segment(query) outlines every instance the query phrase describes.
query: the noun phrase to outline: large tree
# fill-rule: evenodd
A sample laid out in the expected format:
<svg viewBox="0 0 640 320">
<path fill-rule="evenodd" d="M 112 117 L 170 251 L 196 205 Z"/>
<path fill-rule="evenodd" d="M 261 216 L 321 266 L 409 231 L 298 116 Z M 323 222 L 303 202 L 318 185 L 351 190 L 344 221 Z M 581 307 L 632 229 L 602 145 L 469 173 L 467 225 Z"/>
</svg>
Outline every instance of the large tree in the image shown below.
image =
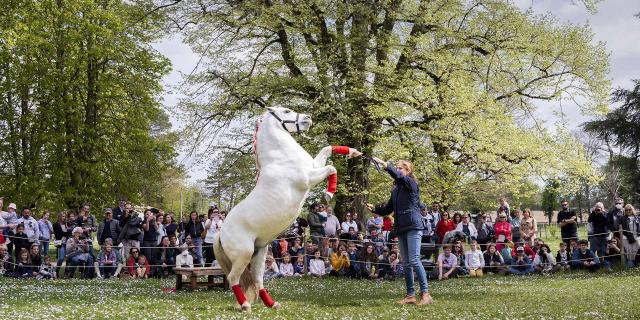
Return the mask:
<svg viewBox="0 0 640 320">
<path fill-rule="evenodd" d="M 497 182 L 501 187 L 518 189 L 524 177 L 541 170 L 543 163 L 561 163 L 553 150 L 567 142 L 548 133 L 535 116 L 535 101 L 553 101 L 581 96 L 587 103 L 582 106 L 585 112 L 602 110 L 609 84 L 605 77 L 609 65 L 603 44 L 594 44 L 589 26 L 562 25 L 552 16 L 520 11 L 507 0 L 365 1 L 282 1 L 276 0 L 248 1 L 202 0 L 197 3 L 172 1 L 172 21 L 184 31 L 185 41 L 203 57 L 197 69 L 187 77 L 186 86 L 194 88 L 181 106 L 185 120 L 189 122 L 194 145 L 205 146 L 200 152 L 212 154 L 212 150 L 249 149 L 252 121 L 266 106 L 285 105 L 312 115 L 316 124 L 309 134 L 312 139 L 301 140 L 311 152 L 327 144 L 345 144 L 382 157 L 407 158 L 414 162 L 423 185 L 424 198 L 454 203 L 464 196 L 464 190 L 489 181 Z M 342 177 L 337 207 L 353 207 L 360 212 L 363 198 L 372 196 L 376 201 L 386 197 L 388 183 L 381 184 L 383 176 L 367 175 L 367 162 L 359 160 L 335 160 Z M 233 139 L 227 138 L 228 129 L 233 127 Z M 573 163 L 584 168 L 586 163 Z"/>
<path fill-rule="evenodd" d="M 158 95 L 162 89 L 160 78 L 168 72 L 169 62 L 149 46 L 157 37 L 161 22 L 157 14 L 145 14 L 148 7 L 134 2 L 118 0 L 47 0 L 39 1 L 7 0 L 0 5 L 0 178 L 0 193 L 18 203 L 46 205 L 50 208 L 77 208 L 83 201 L 91 201 L 98 205 L 113 204 L 116 195 L 125 195 L 134 200 L 156 201 L 160 192 L 152 187 L 159 182 L 163 172 L 173 166 L 175 137 L 169 131 L 167 118 L 160 106 Z"/>
</svg>

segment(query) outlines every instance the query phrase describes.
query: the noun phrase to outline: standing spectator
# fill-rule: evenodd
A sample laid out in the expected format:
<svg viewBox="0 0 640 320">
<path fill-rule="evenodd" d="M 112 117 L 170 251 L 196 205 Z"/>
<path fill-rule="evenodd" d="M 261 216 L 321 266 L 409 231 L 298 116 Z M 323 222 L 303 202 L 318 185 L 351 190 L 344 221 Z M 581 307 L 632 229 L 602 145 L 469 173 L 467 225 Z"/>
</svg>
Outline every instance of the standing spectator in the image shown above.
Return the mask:
<svg viewBox="0 0 640 320">
<path fill-rule="evenodd" d="M 495 273 L 504 274 L 508 271 L 507 270 L 503 257 L 497 250 L 496 244 L 491 243 L 487 245 L 487 250 L 483 254 L 485 265 L 484 272 L 491 274 Z"/>
<path fill-rule="evenodd" d="M 530 208 L 525 208 L 523 212 L 523 218 L 521 224 L 520 230 L 521 236 L 529 245 L 529 246 L 533 246 L 535 242 L 537 230 L 537 224 L 536 220 L 532 216 Z"/>
<path fill-rule="evenodd" d="M 450 218 L 450 214 L 448 211 L 444 211 L 446 212 L 443 212 L 441 218 L 436 227 L 436 232 L 438 243 L 442 243 L 444 239 L 444 237 L 447 232 L 455 230 L 456 226 L 452 219 Z"/>
<path fill-rule="evenodd" d="M 380 215 L 379 216 L 376 212 L 372 212 L 372 216 L 367 220 L 367 230 L 369 234 L 374 230 L 379 234 L 382 230 L 383 221 Z"/>
<path fill-rule="evenodd" d="M 352 215 L 352 219 L 357 225 L 356 232 L 365 232 L 365 230 L 366 230 L 362 221 L 360 220 L 359 215 L 357 212 L 353 212 Z"/>
<path fill-rule="evenodd" d="M 87 202 L 83 204 L 81 208 L 80 213 L 77 218 L 77 225 L 82 228 L 84 233 L 85 237 L 90 245 L 92 241 L 92 234 L 97 231 L 97 221 L 95 217 L 91 212 L 91 204 Z"/>
<path fill-rule="evenodd" d="M 559 270 L 562 271 L 566 271 L 570 270 L 570 264 L 572 257 L 572 253 L 568 251 L 567 250 L 567 243 L 563 242 L 560 242 L 559 246 L 559 250 L 557 254 L 556 255 L 556 262 Z"/>
<path fill-rule="evenodd" d="M 320 251 L 316 250 L 314 254 L 314 259 L 310 260 L 309 271 L 309 275 L 320 278 L 324 276 L 326 272 L 324 260 L 321 256 Z"/>
<path fill-rule="evenodd" d="M 134 212 L 132 204 L 128 202 L 125 206 L 125 211 L 123 216 L 121 217 L 120 224 L 121 231 L 116 242 L 117 243 L 123 243 L 123 255 L 125 260 L 128 260 L 130 253 L 132 248 L 139 248 L 140 246 L 139 237 L 142 232 L 141 229 L 142 220 L 140 218 L 137 213 Z"/>
<path fill-rule="evenodd" d="M 507 215 L 505 212 L 501 212 L 498 216 L 498 221 L 494 225 L 494 234 L 495 240 L 497 244 L 496 247 L 497 251 L 500 251 L 503 247 L 505 243 L 512 240 L 512 224 L 507 221 Z"/>
<path fill-rule="evenodd" d="M 57 258 L 56 269 L 55 271 L 58 276 L 60 268 L 65 260 L 66 244 L 67 239 L 71 237 L 71 231 L 72 229 L 67 226 L 67 221 L 66 216 L 64 212 L 58 212 L 56 223 L 53 224 L 54 241 L 54 245 L 57 250 Z"/>
<path fill-rule="evenodd" d="M 324 230 L 326 238 L 327 237 L 336 237 L 339 235 L 340 231 L 340 223 L 338 218 L 333 214 L 333 209 L 327 205 L 326 209 L 327 215 L 327 220 L 324 226 Z"/>
<path fill-rule="evenodd" d="M 213 248 L 215 236 L 222 226 L 222 221 L 219 215 L 219 211 L 216 207 L 216 209 L 209 209 L 208 218 L 205 223 L 204 230 L 206 230 L 206 236 L 204 240 L 205 260 L 205 265 L 210 266 L 215 259 Z"/>
<path fill-rule="evenodd" d="M 640 238 L 638 235 L 640 232 L 640 220 L 636 214 L 635 210 L 633 206 L 628 203 L 624 208 L 625 215 L 622 220 L 623 235 L 622 236 L 622 242 L 627 261 L 628 266 L 632 267 L 635 266 L 635 255 L 640 249 Z"/>
<path fill-rule="evenodd" d="M 146 257 L 152 257 L 153 251 L 157 245 L 158 229 L 155 216 L 151 209 L 147 209 L 144 213 L 144 220 L 142 225 L 143 231 L 143 239 L 141 247 L 140 247 L 142 255 Z M 198 238 L 200 235 L 198 233 Z"/>
<path fill-rule="evenodd" d="M 118 221 L 113 219 L 113 213 L 111 208 L 106 208 L 104 211 L 104 220 L 99 225 L 97 231 L 97 238 L 98 244 L 102 247 L 106 239 L 112 239 L 117 238 L 121 230 L 120 225 Z"/>
<path fill-rule="evenodd" d="M 496 210 L 498 213 L 503 212 L 507 214 L 507 216 L 509 216 L 511 215 L 511 211 L 510 206 L 507 201 L 506 198 L 502 197 L 499 200 L 499 206 L 497 210 Z"/>
<path fill-rule="evenodd" d="M 291 262 L 291 257 L 289 253 L 284 253 L 282 258 L 282 262 L 280 263 L 279 268 L 280 271 L 284 277 L 293 277 L 295 272 L 293 264 Z"/>
<path fill-rule="evenodd" d="M 593 272 L 598 270 L 600 266 L 600 260 L 597 255 L 592 250 L 588 248 L 588 242 L 585 240 L 578 240 L 578 249 L 574 251 L 573 255 L 572 264 L 572 269 L 585 269 Z"/>
<path fill-rule="evenodd" d="M 462 214 L 459 212 L 455 212 L 452 219 L 455 226 L 457 227 L 462 221 Z"/>
<path fill-rule="evenodd" d="M 616 197 L 614 200 L 614 207 L 610 209 L 607 215 L 606 214 L 607 220 L 607 226 L 609 231 L 613 232 L 613 237 L 621 238 L 621 235 L 619 231 L 624 214 L 624 200 L 620 197 Z"/>
<path fill-rule="evenodd" d="M 437 226 L 441 219 L 440 207 L 440 203 L 438 202 L 433 202 L 431 208 L 427 213 L 429 218 L 428 218 L 432 232 L 431 236 L 433 237 L 432 240 L 433 243 L 437 243 L 439 241 L 438 236 L 435 232 Z"/>
<path fill-rule="evenodd" d="M 331 256 L 331 261 L 332 269 L 329 275 L 343 276 L 347 275 L 349 271 L 350 267 L 350 263 L 349 256 L 346 249 L 345 245 L 339 245 L 337 252 L 333 252 Z"/>
<path fill-rule="evenodd" d="M 560 225 L 562 241 L 569 245 L 571 239 L 578 240 L 577 227 L 577 217 L 574 209 L 569 209 L 568 201 L 564 200 L 561 203 L 562 209 L 558 213 L 557 220 L 559 227 Z"/>
<path fill-rule="evenodd" d="M 29 251 L 31 244 L 28 237 L 24 231 L 24 226 L 21 222 L 16 228 L 15 235 L 11 239 L 14 246 L 15 257 L 16 261 L 21 257 L 19 255 L 22 249 Z"/>
<path fill-rule="evenodd" d="M 471 240 L 471 249 L 465 253 L 465 265 L 471 277 L 483 277 L 483 268 L 485 265 L 484 257 L 482 251 L 478 247 L 478 242 L 475 240 Z"/>
<path fill-rule="evenodd" d="M 393 226 L 394 220 L 392 216 L 384 216 L 383 219 L 382 233 L 381 235 L 384 242 L 388 242 L 390 241 L 389 237 L 393 229 Z"/>
<path fill-rule="evenodd" d="M 270 279 L 283 277 L 283 275 L 280 271 L 278 266 L 274 259 L 274 257 L 270 255 L 267 255 L 265 259 L 265 268 L 263 276 L 264 280 L 270 280 Z"/>
<path fill-rule="evenodd" d="M 162 238 L 168 235 L 166 229 L 164 221 L 165 215 L 161 213 L 157 213 L 155 217 L 156 221 L 157 231 L 157 245 L 160 245 Z"/>
<path fill-rule="evenodd" d="M 324 212 L 324 205 L 315 203 L 311 205 L 309 214 L 308 218 L 308 222 L 310 229 L 312 242 L 316 244 L 320 244 L 325 231 L 323 226 L 325 225 L 322 221 L 321 214 L 319 213 Z"/>
<path fill-rule="evenodd" d="M 84 229 L 81 227 L 75 227 L 72 232 L 72 237 L 66 241 L 67 266 L 65 272 L 67 278 L 72 278 L 77 267 L 82 267 L 81 270 L 84 278 L 92 278 L 93 266 L 94 259 L 90 252 L 90 248 L 87 240 L 84 236 Z"/>
<path fill-rule="evenodd" d="M 17 220 L 17 224 L 22 224 L 24 227 L 24 232 L 28 238 L 29 246 L 30 248 L 30 244 L 37 243 L 39 242 L 40 234 L 39 226 L 37 221 L 31 216 L 31 210 L 26 207 L 22 211 L 22 217 Z"/>
<path fill-rule="evenodd" d="M 432 274 L 430 276 L 431 279 L 445 280 L 457 275 L 458 269 L 458 263 L 457 256 L 452 253 L 451 244 L 443 244 L 443 253 L 440 254 L 437 259 L 437 268 L 433 270 Z"/>
<path fill-rule="evenodd" d="M 117 220 L 119 222 L 124 214 L 126 209 L 125 209 L 127 201 L 125 197 L 121 195 L 118 199 L 118 204 L 112 211 L 113 215 L 113 219 Z"/>
<path fill-rule="evenodd" d="M 97 275 L 97 279 L 104 279 L 113 278 L 116 273 L 118 266 L 118 259 L 116 251 L 113 248 L 113 239 L 109 238 L 104 239 L 102 247 L 98 256 L 98 264 L 99 272 Z"/>
<path fill-rule="evenodd" d="M 177 222 L 176 224 L 174 213 L 170 212 L 165 215 L 164 221 L 165 225 L 165 230 L 168 236 L 172 235 L 172 234 L 177 236 L 176 232 L 178 227 Z"/>
<path fill-rule="evenodd" d="M 198 215 L 196 210 L 190 212 L 189 220 L 185 227 L 185 236 L 190 235 L 196 255 L 195 259 L 200 266 L 204 266 L 203 252 L 202 247 L 202 242 L 201 235 L 203 230 L 203 225 L 198 219 Z"/>
<path fill-rule="evenodd" d="M 7 211 L 1 211 L 0 215 L 4 220 L 2 231 L 6 243 L 6 239 L 11 239 L 15 234 L 18 223 L 18 217 L 16 213 L 17 207 L 15 203 L 10 203 L 7 208 Z M 12 254 L 14 246 L 12 242 L 7 245 L 9 254 Z"/>
<path fill-rule="evenodd" d="M 515 242 L 519 242 L 521 239 L 521 234 L 520 229 L 522 220 L 521 219 L 521 210 L 517 207 L 513 212 L 512 216 L 507 215 L 508 220 L 511 225 L 512 237 L 512 241 Z"/>
<path fill-rule="evenodd" d="M 606 250 L 606 242 L 609 231 L 608 230 L 607 218 L 605 215 L 605 211 L 604 206 L 602 202 L 595 203 L 594 211 L 589 215 L 588 222 L 591 226 L 591 231 L 589 236 L 590 242 L 590 247 L 592 251 L 602 258 L 605 254 Z M 599 259 L 598 263 L 601 261 Z"/>
<path fill-rule="evenodd" d="M 527 275 L 533 272 L 534 270 L 531 259 L 525 255 L 524 247 L 519 246 L 516 251 L 516 255 L 512 262 L 510 267 L 508 269 L 510 274 L 517 275 Z"/>
<path fill-rule="evenodd" d="M 341 225 L 341 231 L 343 235 L 349 233 L 349 228 L 353 228 L 356 233 L 359 231 L 358 226 L 356 222 L 352 220 L 352 214 L 350 213 L 346 213 L 345 216 L 345 220 Z"/>
<path fill-rule="evenodd" d="M 48 256 L 51 236 L 53 232 L 53 228 L 52 224 L 49 220 L 49 211 L 45 210 L 41 218 L 38 222 L 38 226 L 40 235 L 40 250 L 44 256 Z"/>
<path fill-rule="evenodd" d="M 486 250 L 486 244 L 494 240 L 494 228 L 491 222 L 488 222 L 486 214 L 484 212 L 480 212 L 477 217 L 477 223 L 475 227 L 478 233 L 477 242 L 480 246 L 481 250 Z"/>
<path fill-rule="evenodd" d="M 469 215 L 465 213 L 465 214 L 462 215 L 462 222 L 457 225 L 455 231 L 459 231 L 464 233 L 466 235 L 467 243 L 470 243 L 471 240 L 476 240 L 478 235 L 477 229 L 476 229 L 474 225 L 469 222 Z"/>
</svg>

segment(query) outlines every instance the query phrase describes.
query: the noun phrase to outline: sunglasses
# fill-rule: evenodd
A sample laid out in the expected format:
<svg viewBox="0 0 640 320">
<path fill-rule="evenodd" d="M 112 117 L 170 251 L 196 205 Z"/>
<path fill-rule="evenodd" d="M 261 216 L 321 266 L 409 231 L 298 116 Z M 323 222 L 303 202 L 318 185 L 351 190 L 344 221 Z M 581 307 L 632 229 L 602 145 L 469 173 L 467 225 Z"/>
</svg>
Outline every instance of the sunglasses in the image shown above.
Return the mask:
<svg viewBox="0 0 640 320">
<path fill-rule="evenodd" d="M 132 254 L 139 253 L 139 251 L 132 251 Z"/>
</svg>

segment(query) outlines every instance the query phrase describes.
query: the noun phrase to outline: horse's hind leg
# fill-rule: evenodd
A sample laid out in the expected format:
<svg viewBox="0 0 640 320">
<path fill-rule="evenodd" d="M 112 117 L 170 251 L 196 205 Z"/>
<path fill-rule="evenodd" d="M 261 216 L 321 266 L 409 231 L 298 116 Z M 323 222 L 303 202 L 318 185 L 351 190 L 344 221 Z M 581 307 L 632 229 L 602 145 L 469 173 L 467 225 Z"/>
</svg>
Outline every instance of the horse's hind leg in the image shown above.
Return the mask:
<svg viewBox="0 0 640 320">
<path fill-rule="evenodd" d="M 252 251 L 244 250 L 238 250 L 238 248 L 234 248 L 234 250 L 225 250 L 229 259 L 232 263 L 231 269 L 227 277 L 230 286 L 239 304 L 243 311 L 251 311 L 251 305 L 243 293 L 240 283 L 241 278 L 247 267 L 251 259 Z M 252 243 L 251 248 L 254 247 Z"/>
<path fill-rule="evenodd" d="M 268 292 L 264 287 L 263 282 L 264 277 L 265 261 L 266 256 L 267 252 L 267 247 L 258 249 L 251 260 L 251 274 L 256 287 L 259 291 L 259 295 L 265 305 L 270 308 L 279 308 L 280 304 L 274 301 L 270 296 Z"/>
</svg>

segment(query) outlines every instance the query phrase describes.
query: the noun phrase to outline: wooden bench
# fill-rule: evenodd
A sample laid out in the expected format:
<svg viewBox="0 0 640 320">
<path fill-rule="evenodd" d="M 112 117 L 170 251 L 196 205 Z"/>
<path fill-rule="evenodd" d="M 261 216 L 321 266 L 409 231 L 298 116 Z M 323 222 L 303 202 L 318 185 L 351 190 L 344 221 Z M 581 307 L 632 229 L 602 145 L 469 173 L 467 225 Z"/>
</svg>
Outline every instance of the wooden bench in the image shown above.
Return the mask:
<svg viewBox="0 0 640 320">
<path fill-rule="evenodd" d="M 191 280 L 187 283 L 191 289 L 195 289 L 199 286 L 205 286 L 209 289 L 215 287 L 227 288 L 228 284 L 227 279 L 222 269 L 218 267 L 201 267 L 189 268 L 177 267 L 173 269 L 176 275 L 176 290 L 181 290 L 186 283 L 182 281 L 183 275 L 186 276 Z M 199 276 L 207 276 L 207 281 L 199 282 L 197 280 Z M 220 279 L 223 281 L 215 281 L 215 279 Z"/>
</svg>

